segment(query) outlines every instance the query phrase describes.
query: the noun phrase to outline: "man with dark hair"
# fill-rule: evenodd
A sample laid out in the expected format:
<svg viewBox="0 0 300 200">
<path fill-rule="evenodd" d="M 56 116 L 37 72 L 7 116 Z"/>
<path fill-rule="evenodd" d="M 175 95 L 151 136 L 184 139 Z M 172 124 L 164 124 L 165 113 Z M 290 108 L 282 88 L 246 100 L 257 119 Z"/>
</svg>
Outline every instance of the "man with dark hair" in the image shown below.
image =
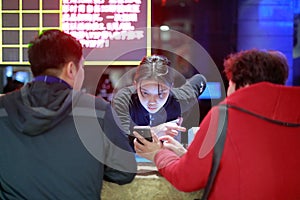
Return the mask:
<svg viewBox="0 0 300 200">
<path fill-rule="evenodd" d="M 124 133 L 120 128 L 118 119 L 114 118 L 115 114 L 109 103 L 102 99 L 80 92 L 84 77 L 82 46 L 74 37 L 59 30 L 47 30 L 30 43 L 28 54 L 34 79 L 19 90 L 0 97 L 0 125 L 1 129 L 0 138 L 0 199 L 79 199 L 100 199 L 103 179 L 112 182 L 120 184 L 130 183 L 135 176 L 137 167 L 135 157 Z"/>
</svg>

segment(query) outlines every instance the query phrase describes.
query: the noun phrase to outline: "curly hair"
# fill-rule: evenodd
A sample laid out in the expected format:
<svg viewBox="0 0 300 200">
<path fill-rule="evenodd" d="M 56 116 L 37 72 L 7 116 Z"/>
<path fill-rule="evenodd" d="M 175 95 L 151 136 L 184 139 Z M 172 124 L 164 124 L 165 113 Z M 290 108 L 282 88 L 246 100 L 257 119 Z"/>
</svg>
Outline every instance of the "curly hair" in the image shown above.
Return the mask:
<svg viewBox="0 0 300 200">
<path fill-rule="evenodd" d="M 248 84 L 252 84 L 265 81 L 270 82 L 276 84 L 280 84 L 284 85 L 288 77 L 288 63 L 286 58 L 284 54 L 278 51 L 274 50 L 264 50 L 253 49 L 249 50 L 246 50 L 231 54 L 224 60 L 224 71 L 227 78 L 236 84 L 236 90 Z"/>
<path fill-rule="evenodd" d="M 78 40 L 72 36 L 59 30 L 53 30 L 49 30 L 45 31 L 32 41 L 30 42 L 28 51 L 28 55 L 29 61 L 31 65 L 31 70 L 34 76 L 42 75 L 47 69 L 57 69 L 58 71 L 68 62 L 73 61 L 77 67 L 78 66 L 83 53 L 82 52 L 82 46 Z"/>
</svg>

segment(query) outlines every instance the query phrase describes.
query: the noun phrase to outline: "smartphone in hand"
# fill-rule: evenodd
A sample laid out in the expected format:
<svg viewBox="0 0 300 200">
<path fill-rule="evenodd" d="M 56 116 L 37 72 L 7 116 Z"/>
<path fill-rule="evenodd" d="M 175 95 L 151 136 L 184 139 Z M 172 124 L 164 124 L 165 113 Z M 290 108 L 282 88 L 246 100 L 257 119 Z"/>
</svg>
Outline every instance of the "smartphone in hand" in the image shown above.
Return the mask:
<svg viewBox="0 0 300 200">
<path fill-rule="evenodd" d="M 147 140 L 151 142 L 153 141 L 152 138 L 150 126 L 134 126 L 133 130 L 134 128 L 134 132 L 135 131 L 137 132 Z M 137 139 L 138 142 L 142 144 L 144 143 L 141 142 Z"/>
</svg>

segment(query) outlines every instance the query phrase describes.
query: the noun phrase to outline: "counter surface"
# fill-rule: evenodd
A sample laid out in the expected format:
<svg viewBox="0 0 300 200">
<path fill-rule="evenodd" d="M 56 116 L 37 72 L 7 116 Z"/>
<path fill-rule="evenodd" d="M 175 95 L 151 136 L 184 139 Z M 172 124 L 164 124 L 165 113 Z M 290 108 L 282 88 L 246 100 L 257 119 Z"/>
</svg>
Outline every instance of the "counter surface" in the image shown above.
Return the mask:
<svg viewBox="0 0 300 200">
<path fill-rule="evenodd" d="M 144 163 L 138 163 L 138 173 L 134 180 L 129 184 L 123 185 L 121 186 L 113 183 L 105 182 L 104 181 L 103 186 L 101 198 L 104 200 L 116 200 L 120 199 L 125 200 L 135 200 L 133 199 L 142 200 L 189 200 L 200 199 L 202 194 L 203 190 L 198 191 L 189 193 L 179 191 L 175 188 L 163 177 L 159 174 L 157 169 L 154 164 L 150 162 Z"/>
</svg>

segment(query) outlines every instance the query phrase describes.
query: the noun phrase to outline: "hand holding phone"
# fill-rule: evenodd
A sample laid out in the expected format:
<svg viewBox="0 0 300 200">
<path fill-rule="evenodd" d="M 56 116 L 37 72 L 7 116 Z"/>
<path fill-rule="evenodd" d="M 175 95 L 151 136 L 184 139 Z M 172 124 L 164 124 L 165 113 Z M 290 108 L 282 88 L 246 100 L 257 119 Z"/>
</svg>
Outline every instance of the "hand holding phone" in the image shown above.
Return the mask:
<svg viewBox="0 0 300 200">
<path fill-rule="evenodd" d="M 147 140 L 151 142 L 154 140 L 152 138 L 150 126 L 134 126 L 134 131 L 136 131 L 137 132 Z M 142 142 L 137 139 L 138 142 L 142 144 L 143 144 Z"/>
</svg>

